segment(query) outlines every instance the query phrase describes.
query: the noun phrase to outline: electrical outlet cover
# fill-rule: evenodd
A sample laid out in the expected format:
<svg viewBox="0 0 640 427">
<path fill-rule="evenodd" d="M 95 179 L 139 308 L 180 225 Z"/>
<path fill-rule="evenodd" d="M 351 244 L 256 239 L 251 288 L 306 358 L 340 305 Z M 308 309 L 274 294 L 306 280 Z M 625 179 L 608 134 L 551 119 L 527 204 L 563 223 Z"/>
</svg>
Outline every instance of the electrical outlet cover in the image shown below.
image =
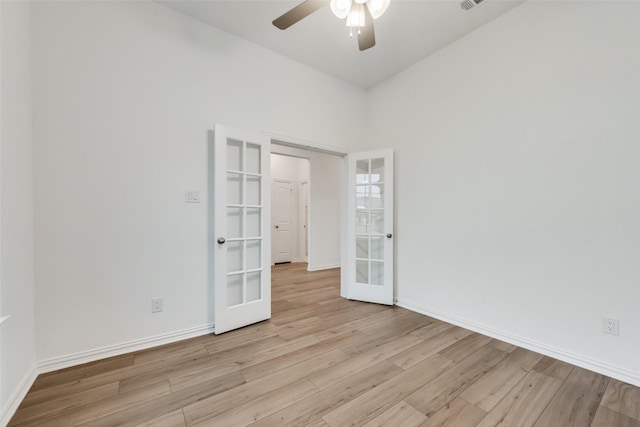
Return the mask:
<svg viewBox="0 0 640 427">
<path fill-rule="evenodd" d="M 602 332 L 606 334 L 610 334 L 612 335 L 619 336 L 619 319 L 614 318 L 606 316 L 602 318 Z"/>
</svg>

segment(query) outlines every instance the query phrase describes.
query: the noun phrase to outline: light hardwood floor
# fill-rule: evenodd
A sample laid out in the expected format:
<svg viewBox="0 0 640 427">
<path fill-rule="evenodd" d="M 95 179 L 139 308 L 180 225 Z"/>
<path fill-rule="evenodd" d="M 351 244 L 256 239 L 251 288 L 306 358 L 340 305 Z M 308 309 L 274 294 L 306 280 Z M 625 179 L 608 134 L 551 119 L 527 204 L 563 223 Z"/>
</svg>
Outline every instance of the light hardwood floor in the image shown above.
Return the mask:
<svg viewBox="0 0 640 427">
<path fill-rule="evenodd" d="M 609 378 L 403 309 L 345 300 L 339 297 L 339 270 L 308 273 L 304 263 L 273 268 L 273 319 L 219 336 L 209 335 L 39 376 L 9 426 L 217 426 L 387 426 L 401 427 L 422 426 L 532 426 L 541 427 L 570 426 L 626 427 L 640 426 L 640 389 Z"/>
</svg>

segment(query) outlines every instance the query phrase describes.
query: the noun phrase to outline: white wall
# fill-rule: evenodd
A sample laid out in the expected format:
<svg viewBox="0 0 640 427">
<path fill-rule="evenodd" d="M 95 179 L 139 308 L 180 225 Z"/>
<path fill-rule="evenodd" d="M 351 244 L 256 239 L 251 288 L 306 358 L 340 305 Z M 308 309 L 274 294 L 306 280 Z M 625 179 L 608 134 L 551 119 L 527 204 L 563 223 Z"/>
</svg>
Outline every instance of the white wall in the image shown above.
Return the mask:
<svg viewBox="0 0 640 427">
<path fill-rule="evenodd" d="M 277 154 L 271 154 L 271 173 L 273 179 L 279 179 L 295 181 L 299 181 L 303 179 L 308 179 L 306 168 L 303 168 L 302 164 L 308 164 L 308 160 L 306 159 L 296 157 Z"/>
<path fill-rule="evenodd" d="M 392 147 L 396 148 L 397 295 L 403 304 L 565 355 L 640 384 L 639 347 L 640 315 L 634 308 L 638 300 L 639 204 L 636 191 L 639 129 L 633 125 L 639 104 L 638 5 L 630 2 L 528 2 L 366 94 L 356 88 L 150 2 L 40 2 L 33 4 L 32 31 L 36 262 L 37 360 L 46 362 L 69 355 L 121 344 L 208 325 L 212 320 L 210 292 L 206 285 L 206 203 L 184 205 L 184 190 L 200 188 L 205 195 L 207 130 L 218 123 L 345 147 Z M 28 254 L 19 261 L 29 264 L 29 197 L 28 76 L 28 15 L 24 3 L 7 19 L 7 2 L 2 2 L 2 239 Z M 34 292 L 24 263 L 5 273 L 6 253 L 2 250 L 2 311 L 12 288 L 19 295 L 14 317 L 0 327 L 2 349 L 10 336 L 19 339 L 25 353 L 9 365 L 2 352 L 2 400 L 33 363 L 33 320 L 27 311 Z M 332 173 L 337 185 L 314 189 L 315 172 L 340 169 L 341 159 L 330 156 L 310 168 L 318 218 L 338 212 L 340 174 Z M 604 336 L 599 332 L 602 313 L 621 318 L 621 337 Z M 5 145 L 5 114 L 18 114 L 21 120 L 11 122 L 25 144 Z M 311 239 L 339 247 L 340 220 L 333 227 L 318 231 Z M 10 97 L 4 93 L 8 55 L 19 55 L 10 67 L 19 77 Z M 165 297 L 165 312 L 151 316 L 150 298 Z M 5 238 L 5 218 L 16 218 L 16 233 Z M 28 284 L 19 288 L 6 285 L 9 275 Z M 340 264 L 337 250 L 335 259 L 318 259 L 316 265 Z M 15 168 L 4 147 L 15 150 Z M 9 195 L 19 202 L 6 209 Z M 368 141 L 359 136 L 368 127 Z M 6 332 L 17 323 L 17 334 Z"/>
<path fill-rule="evenodd" d="M 370 91 L 369 136 L 375 146 L 396 148 L 397 296 L 401 303 L 544 351 L 640 385 L 640 199 L 637 185 L 640 180 L 640 129 L 637 117 L 640 106 L 640 34 L 638 27 L 640 3 L 634 2 L 529 2 L 522 5 Z M 600 333 L 603 314 L 620 318 L 620 337 Z"/>
<path fill-rule="evenodd" d="M 33 7 L 35 205 L 36 209 L 37 357 L 48 366 L 73 362 L 67 355 L 93 356 L 84 352 L 169 333 L 204 328 L 212 321 L 211 289 L 207 289 L 206 199 L 199 204 L 184 204 L 184 190 L 199 189 L 206 195 L 207 131 L 216 123 L 258 131 L 265 131 L 340 146 L 358 142 L 365 122 L 366 94 L 361 90 L 151 2 L 38 2 Z M 164 297 L 164 312 L 151 315 L 150 298 Z"/>
<path fill-rule="evenodd" d="M 0 317 L 12 316 L 0 325 L 0 426 L 8 421 L 8 417 L 16 408 L 31 382 L 35 373 L 34 280 L 33 276 L 34 256 L 33 215 L 32 130 L 31 101 L 30 3 L 26 2 L 13 2 L 1 1 L 0 6 L 1 69 L 0 74 L 0 233 Z"/>
<path fill-rule="evenodd" d="M 340 255 L 341 251 L 340 235 L 341 231 L 341 205 L 343 196 L 342 187 L 342 172 L 343 160 L 340 156 L 328 154 L 316 151 L 304 150 L 273 144 L 271 152 L 292 156 L 308 158 L 309 162 L 309 225 L 310 229 L 309 244 L 310 248 L 308 260 L 308 269 L 312 271 L 340 266 L 341 259 Z"/>
</svg>

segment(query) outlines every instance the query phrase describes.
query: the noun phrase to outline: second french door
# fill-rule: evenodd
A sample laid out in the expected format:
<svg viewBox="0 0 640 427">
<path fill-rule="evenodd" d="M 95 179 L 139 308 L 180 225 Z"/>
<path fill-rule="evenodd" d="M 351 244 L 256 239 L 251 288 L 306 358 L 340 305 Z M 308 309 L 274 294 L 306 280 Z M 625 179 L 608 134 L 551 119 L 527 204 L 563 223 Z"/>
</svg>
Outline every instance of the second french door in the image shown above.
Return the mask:
<svg viewBox="0 0 640 427">
<path fill-rule="evenodd" d="M 347 215 L 347 265 L 342 267 L 347 269 L 347 298 L 389 305 L 393 304 L 394 273 L 393 252 L 394 245 L 393 224 L 393 192 L 393 151 L 389 149 L 368 152 L 352 153 L 348 154 L 347 189 L 348 198 Z"/>
</svg>

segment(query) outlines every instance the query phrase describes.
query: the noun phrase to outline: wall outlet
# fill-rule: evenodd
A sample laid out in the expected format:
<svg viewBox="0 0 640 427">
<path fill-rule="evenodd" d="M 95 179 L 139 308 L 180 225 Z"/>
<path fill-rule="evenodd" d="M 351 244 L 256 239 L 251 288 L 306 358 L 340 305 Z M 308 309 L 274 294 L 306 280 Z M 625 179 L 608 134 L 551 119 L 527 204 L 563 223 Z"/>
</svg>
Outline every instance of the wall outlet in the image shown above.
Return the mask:
<svg viewBox="0 0 640 427">
<path fill-rule="evenodd" d="M 153 313 L 162 312 L 163 310 L 163 299 L 161 298 L 152 298 L 151 303 L 151 312 Z"/>
<path fill-rule="evenodd" d="M 608 317 L 603 317 L 602 320 L 602 332 L 608 334 L 619 336 L 619 319 L 612 318 Z"/>
</svg>

